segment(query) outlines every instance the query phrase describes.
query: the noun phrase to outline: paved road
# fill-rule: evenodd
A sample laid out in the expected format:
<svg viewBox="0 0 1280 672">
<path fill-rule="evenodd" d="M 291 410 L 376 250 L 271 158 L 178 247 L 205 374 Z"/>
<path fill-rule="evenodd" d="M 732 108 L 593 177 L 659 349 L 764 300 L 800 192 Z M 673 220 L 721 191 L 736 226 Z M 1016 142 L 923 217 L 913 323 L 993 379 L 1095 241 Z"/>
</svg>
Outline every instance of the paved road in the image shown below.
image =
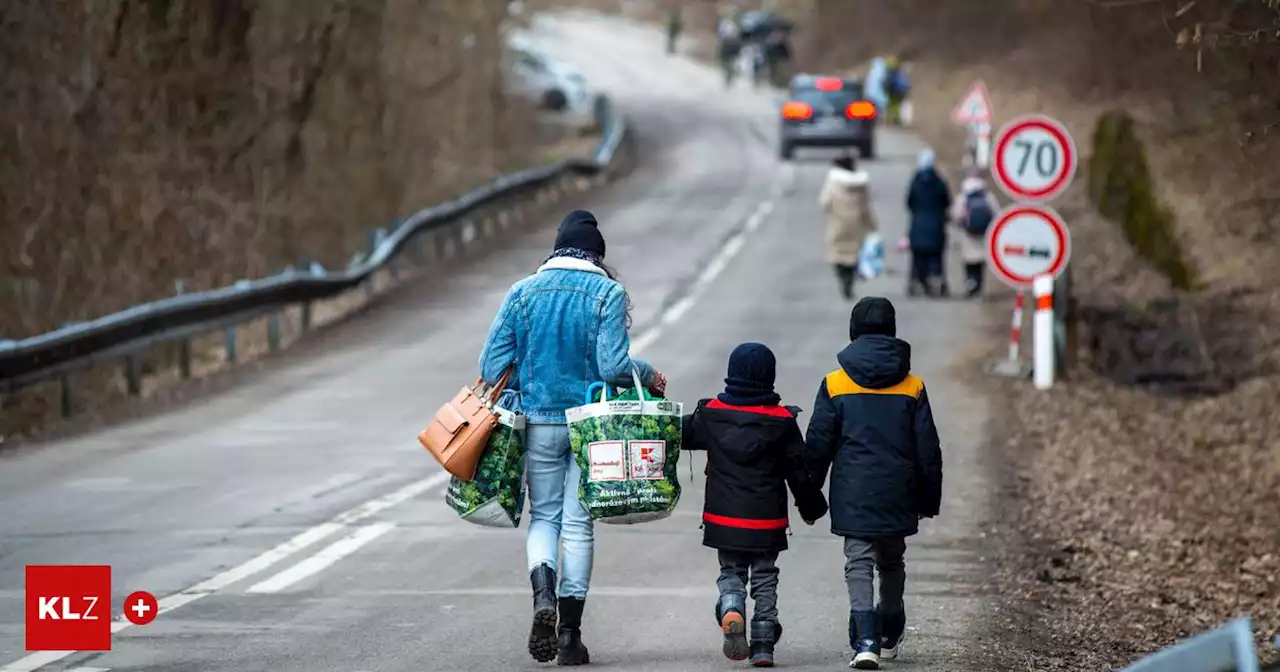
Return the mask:
<svg viewBox="0 0 1280 672">
<path fill-rule="evenodd" d="M 550 246 L 546 229 L 514 237 L 499 249 L 282 358 L 282 363 L 226 393 L 150 419 L 0 458 L 0 580 L 0 669 L 95 669 L 181 672 L 328 670 L 520 670 L 537 668 L 524 651 L 529 601 L 522 532 L 486 530 L 458 522 L 441 502 L 444 479 L 413 438 L 436 405 L 472 377 L 481 339 L 508 285 L 537 266 Z M 835 279 L 820 260 L 820 225 L 815 199 L 827 158 L 821 154 L 784 166 L 774 159 L 772 103 L 767 96 L 744 90 L 723 94 L 715 72 L 684 59 L 661 59 L 657 31 L 574 16 L 540 28 L 594 80 L 612 89 L 630 116 L 644 151 L 640 168 L 626 181 L 588 198 L 636 304 L 636 347 L 670 376 L 670 395 L 690 402 L 719 390 L 728 351 L 741 340 L 762 340 L 780 354 L 780 392 L 791 402 L 810 409 L 816 385 L 846 341 L 848 305 L 837 298 Z M 982 570 L 975 541 L 987 501 L 981 451 L 985 404 L 959 381 L 955 367 L 978 333 L 979 309 L 964 303 L 906 302 L 901 272 L 862 287 L 898 302 L 900 331 L 916 348 L 915 372 L 927 380 L 944 440 L 947 481 L 943 515 L 912 540 L 908 557 L 910 638 L 902 667 L 925 670 L 979 669 L 966 660 L 981 600 L 975 579 Z M 664 522 L 621 528 L 601 526 L 586 636 L 596 663 L 610 670 L 725 670 L 713 617 L 715 553 L 700 546 L 701 485 L 691 478 L 679 510 Z M 23 658 L 23 565 L 111 563 L 115 606 L 132 590 L 151 590 L 168 610 L 150 626 L 121 629 L 110 652 Z M 782 560 L 780 662 L 796 670 L 834 669 L 847 654 L 841 549 L 824 523 L 796 531 Z M 917 147 L 909 137 L 885 129 L 880 160 L 870 164 L 877 211 L 891 241 L 903 228 L 901 196 Z"/>
</svg>

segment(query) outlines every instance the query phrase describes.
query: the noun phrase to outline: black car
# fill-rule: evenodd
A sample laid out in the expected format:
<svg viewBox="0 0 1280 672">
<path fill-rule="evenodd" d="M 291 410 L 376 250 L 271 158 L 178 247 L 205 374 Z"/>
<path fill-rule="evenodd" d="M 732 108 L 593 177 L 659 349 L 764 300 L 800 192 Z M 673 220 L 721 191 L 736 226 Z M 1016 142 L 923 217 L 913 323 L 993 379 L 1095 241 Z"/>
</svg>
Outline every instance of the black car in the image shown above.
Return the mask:
<svg viewBox="0 0 1280 672">
<path fill-rule="evenodd" d="M 779 154 L 784 161 L 791 159 L 796 147 L 846 147 L 857 148 L 862 158 L 875 158 L 875 132 L 878 111 L 873 103 L 865 99 L 861 81 L 850 78 L 797 75 L 789 85 L 787 101 L 782 105 Z"/>
</svg>

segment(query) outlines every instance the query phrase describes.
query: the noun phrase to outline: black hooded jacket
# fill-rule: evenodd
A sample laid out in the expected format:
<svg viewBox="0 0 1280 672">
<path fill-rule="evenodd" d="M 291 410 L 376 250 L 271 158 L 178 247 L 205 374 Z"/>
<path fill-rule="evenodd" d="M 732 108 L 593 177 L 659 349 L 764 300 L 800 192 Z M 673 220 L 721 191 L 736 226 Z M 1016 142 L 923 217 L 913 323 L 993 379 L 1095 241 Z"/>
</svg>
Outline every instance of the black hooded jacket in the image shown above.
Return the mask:
<svg viewBox="0 0 1280 672">
<path fill-rule="evenodd" d="M 787 549 L 788 508 L 787 487 L 791 488 L 802 518 L 816 521 L 826 513 L 827 507 L 819 482 L 811 481 L 805 459 L 805 443 L 796 419 L 801 409 L 787 406 L 732 406 L 718 400 L 703 399 L 684 420 L 683 450 L 707 450 L 707 478 L 703 519 L 704 545 L 717 549 L 751 552 L 781 551 Z"/>
<path fill-rule="evenodd" d="M 939 513 L 942 484 L 942 460 L 940 444 L 923 381 L 910 374 L 910 344 L 886 335 L 861 335 L 837 355 L 841 368 L 827 375 L 818 389 L 814 414 L 807 431 L 807 459 L 815 482 L 822 483 L 831 469 L 829 496 L 833 534 L 865 538 L 913 536 L 918 530 L 918 516 L 932 517 Z"/>
</svg>

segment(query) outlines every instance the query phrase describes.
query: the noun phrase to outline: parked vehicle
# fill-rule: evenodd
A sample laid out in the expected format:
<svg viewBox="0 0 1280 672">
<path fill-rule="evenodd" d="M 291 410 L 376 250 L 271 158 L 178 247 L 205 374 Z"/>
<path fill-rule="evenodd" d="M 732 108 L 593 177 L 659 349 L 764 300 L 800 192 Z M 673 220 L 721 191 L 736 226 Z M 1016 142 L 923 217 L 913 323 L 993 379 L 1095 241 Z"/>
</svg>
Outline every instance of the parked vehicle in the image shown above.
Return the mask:
<svg viewBox="0 0 1280 672">
<path fill-rule="evenodd" d="M 504 68 L 508 92 L 525 97 L 537 103 L 540 108 L 557 112 L 591 113 L 592 100 L 585 77 L 576 68 L 551 58 L 539 50 L 528 40 L 520 36 L 513 36 L 507 43 Z"/>
</svg>

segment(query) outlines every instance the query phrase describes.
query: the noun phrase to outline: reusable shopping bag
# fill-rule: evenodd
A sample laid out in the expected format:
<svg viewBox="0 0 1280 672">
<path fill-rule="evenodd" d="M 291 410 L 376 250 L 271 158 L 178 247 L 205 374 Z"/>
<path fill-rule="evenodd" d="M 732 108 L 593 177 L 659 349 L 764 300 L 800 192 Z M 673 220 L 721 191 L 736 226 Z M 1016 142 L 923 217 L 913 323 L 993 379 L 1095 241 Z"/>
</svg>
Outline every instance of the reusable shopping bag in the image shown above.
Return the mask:
<svg viewBox="0 0 1280 672">
<path fill-rule="evenodd" d="M 870 233 L 865 237 L 859 253 L 858 270 L 861 276 L 866 279 L 871 279 L 879 276 L 885 273 L 884 248 L 881 236 L 877 233 Z"/>
<path fill-rule="evenodd" d="M 446 503 L 466 522 L 488 527 L 515 528 L 519 525 L 524 503 L 525 431 L 526 417 L 518 411 L 518 396 L 507 390 L 494 407 L 497 417 L 497 425 L 490 434 L 471 481 L 453 476 L 446 492 Z"/>
<path fill-rule="evenodd" d="M 676 470 L 681 448 L 683 414 L 681 403 L 653 397 L 644 390 L 637 372 L 632 370 L 634 387 L 610 401 L 608 386 L 602 382 L 589 386 L 586 405 L 568 409 L 566 413 L 571 446 L 581 473 L 578 495 L 593 521 L 614 524 L 633 524 L 654 521 L 668 517 L 678 503 L 681 491 Z M 592 403 L 593 393 L 599 389 L 599 400 Z"/>
</svg>

